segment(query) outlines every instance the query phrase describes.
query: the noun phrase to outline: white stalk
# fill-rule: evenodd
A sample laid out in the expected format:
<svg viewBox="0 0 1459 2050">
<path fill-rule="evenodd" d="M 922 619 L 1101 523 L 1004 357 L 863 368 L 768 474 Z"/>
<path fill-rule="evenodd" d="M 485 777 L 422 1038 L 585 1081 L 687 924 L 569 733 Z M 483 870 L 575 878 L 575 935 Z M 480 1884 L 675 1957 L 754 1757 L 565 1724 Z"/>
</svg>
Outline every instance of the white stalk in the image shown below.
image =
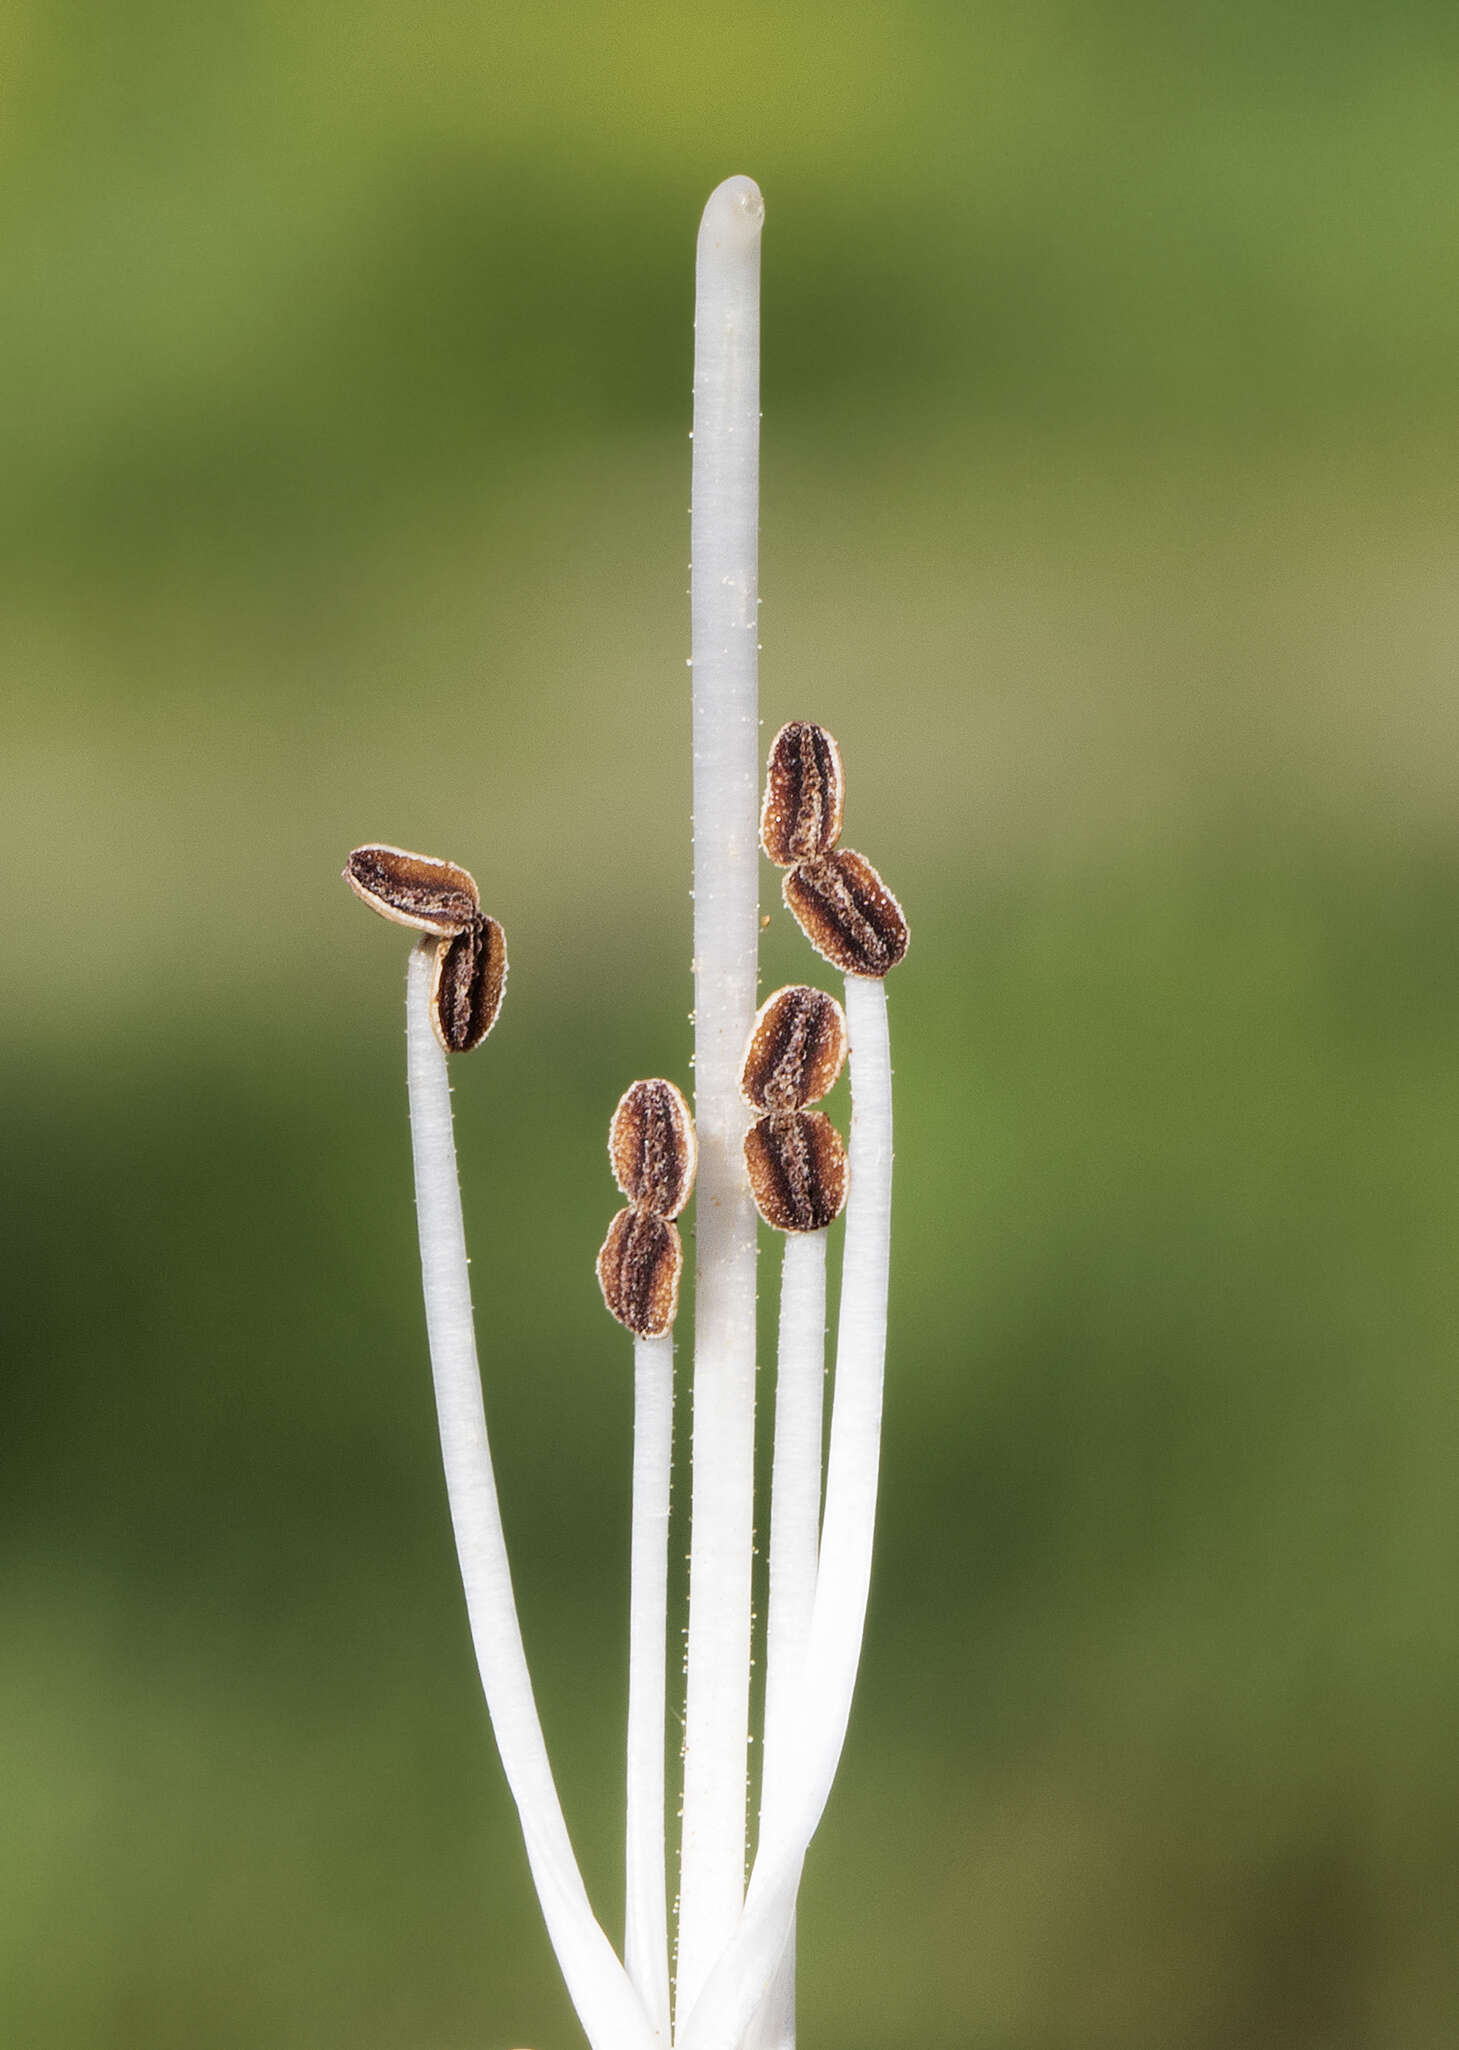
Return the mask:
<svg viewBox="0 0 1459 2050">
<path fill-rule="evenodd" d="M 655 2050 L 656 2036 L 636 1992 L 593 1915 L 572 1850 L 545 1748 L 520 1632 L 494 1481 L 477 1358 L 452 1127 L 447 1061 L 431 1029 L 430 1002 L 434 941 L 424 937 L 411 953 L 407 986 L 407 1060 L 423 1289 L 447 1489 L 474 1648 L 502 1765 L 520 1817 L 526 1851 L 547 1927 L 567 1988 L 593 2050 Z"/>
<path fill-rule="evenodd" d="M 892 1150 L 891 1068 L 884 984 L 877 979 L 846 978 L 852 1102 L 848 1198 L 824 1522 L 802 1697 L 793 1737 L 786 1804 L 767 1816 L 739 1926 L 677 2038 L 679 2050 L 738 2050 L 786 1949 L 805 1854 L 825 1806 L 844 1742 L 862 1640 L 869 1584 L 879 1461 L 889 1257 Z"/>
<path fill-rule="evenodd" d="M 738 1093 L 738 1072 L 755 1011 L 758 928 L 757 546 L 759 411 L 759 257 L 764 204 L 752 180 L 737 176 L 720 185 L 708 200 L 699 231 L 696 278 L 691 604 L 692 610 L 695 1025 L 695 1109 L 700 1159 L 697 1200 L 690 1591 L 676 2012 L 687 2013 L 737 1923 L 744 1887 L 753 1524 L 756 1219 L 741 1158 L 747 1115 Z"/>
<path fill-rule="evenodd" d="M 665 1858 L 665 1764 L 667 1561 L 672 1433 L 673 1339 L 668 1334 L 655 1338 L 635 1337 L 635 1406 L 632 1510 L 627 1779 L 625 1965 L 662 2046 L 671 2041 Z"/>
<path fill-rule="evenodd" d="M 786 1234 L 782 1261 L 772 1474 L 766 1671 L 760 1813 L 762 1839 L 791 1794 L 787 1783 L 816 1589 L 821 1493 L 827 1233 Z M 795 2039 L 794 1921 L 785 1950 L 750 2039 L 753 2050 L 793 2050 Z"/>
</svg>

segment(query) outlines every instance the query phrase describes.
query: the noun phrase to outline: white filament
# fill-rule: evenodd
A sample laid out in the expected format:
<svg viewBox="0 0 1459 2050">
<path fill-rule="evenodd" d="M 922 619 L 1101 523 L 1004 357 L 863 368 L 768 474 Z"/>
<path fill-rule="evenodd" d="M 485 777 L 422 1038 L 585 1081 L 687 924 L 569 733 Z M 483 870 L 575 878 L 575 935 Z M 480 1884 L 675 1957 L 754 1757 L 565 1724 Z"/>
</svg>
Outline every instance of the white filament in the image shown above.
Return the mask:
<svg viewBox="0 0 1459 2050">
<path fill-rule="evenodd" d="M 673 1336 L 635 1339 L 635 1406 L 632 1508 L 627 1785 L 625 1964 L 664 2050 L 671 2041 L 665 1858 L 665 1764 L 667 1561 L 672 1436 Z"/>
<path fill-rule="evenodd" d="M 805 1854 L 822 1814 L 844 1743 L 865 1621 L 878 1479 L 889 1257 L 892 1150 L 891 1068 L 884 984 L 878 979 L 846 978 L 852 1100 L 848 1198 L 824 1521 L 802 1696 L 786 1777 L 787 1801 L 767 1815 L 739 1925 L 677 2038 L 678 2050 L 739 2050 L 786 1948 Z"/>
<path fill-rule="evenodd" d="M 691 1554 L 676 2012 L 686 2014 L 737 1924 L 744 1886 L 753 1523 L 756 1220 L 741 1156 L 748 1115 L 738 1095 L 738 1074 L 755 1012 L 758 932 L 757 552 L 759 412 L 759 262 L 763 204 L 753 180 L 737 176 L 715 188 L 699 230 L 696 277 L 691 603 L 692 615 L 695 1020 L 695 1109 L 700 1159 L 697 1202 Z"/>
<path fill-rule="evenodd" d="M 766 1668 L 760 1815 L 762 1839 L 792 1795 L 787 1783 L 816 1589 L 821 1493 L 827 1234 L 820 1232 L 786 1234 L 782 1259 L 773 1451 Z M 794 1922 L 782 1958 L 750 2037 L 751 2050 L 793 2050 L 795 2039 Z"/>
<path fill-rule="evenodd" d="M 447 1490 L 473 1643 L 502 1765 L 519 1813 L 526 1851 L 547 1927 L 567 1988 L 593 2050 L 656 2050 L 656 2036 L 640 2000 L 591 1910 L 572 1850 L 545 1748 L 520 1632 L 494 1481 L 477 1358 L 453 1135 L 447 1061 L 432 1031 L 430 1004 L 434 941 L 425 936 L 411 952 L 407 983 L 407 1062 L 423 1289 Z"/>
</svg>

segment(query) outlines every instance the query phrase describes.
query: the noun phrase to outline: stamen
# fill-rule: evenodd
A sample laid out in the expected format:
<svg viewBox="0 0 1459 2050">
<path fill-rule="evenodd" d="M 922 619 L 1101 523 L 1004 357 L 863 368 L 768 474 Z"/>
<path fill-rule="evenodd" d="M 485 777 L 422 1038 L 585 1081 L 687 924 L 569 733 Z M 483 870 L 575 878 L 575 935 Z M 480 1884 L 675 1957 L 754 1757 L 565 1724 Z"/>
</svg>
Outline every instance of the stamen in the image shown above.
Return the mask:
<svg viewBox="0 0 1459 2050">
<path fill-rule="evenodd" d="M 697 1164 L 697 1143 L 689 1108 L 675 1085 L 660 1078 L 634 1083 L 619 1101 L 610 1126 L 609 1155 L 616 1181 L 631 1201 L 613 1220 L 596 1267 L 609 1312 L 636 1334 L 629 1642 L 625 1871 L 625 1967 L 666 2050 L 671 2033 L 665 1822 L 667 1551 L 672 1441 L 673 1349 L 670 1331 L 676 1309 L 683 1250 L 673 1221 L 690 1197 Z"/>
<path fill-rule="evenodd" d="M 771 746 L 761 818 L 761 841 L 769 860 L 789 869 L 782 886 L 785 903 L 818 953 L 847 975 L 881 978 L 905 956 L 909 934 L 901 908 L 872 865 L 858 852 L 836 849 L 842 822 L 844 779 L 839 749 L 827 730 L 810 722 L 791 722 L 780 730 Z"/>
<path fill-rule="evenodd" d="M 823 1812 L 844 1741 L 864 1626 L 877 1490 L 889 1255 L 892 1148 L 891 1077 L 884 981 L 852 977 L 846 985 L 853 1104 L 850 1171 L 852 1195 L 847 1217 L 826 1492 L 816 1589 L 797 1714 L 779 1798 L 762 1815 L 761 1835 L 740 1923 L 693 2008 L 676 2032 L 676 2050 L 738 2050 L 786 1951 L 804 1856 Z"/>
<path fill-rule="evenodd" d="M 592 2050 L 660 2050 L 658 2037 L 631 1982 L 594 1917 L 574 1858 L 546 1752 L 520 1633 L 495 1486 L 475 1346 L 467 1259 L 452 1132 L 449 1072 L 433 1031 L 431 948 L 424 939 L 411 952 L 408 981 L 407 1044 L 412 1136 L 424 1298 L 448 1494 L 473 1642 L 506 1777 L 518 1809 L 527 1854 L 549 1934 Z"/>
</svg>

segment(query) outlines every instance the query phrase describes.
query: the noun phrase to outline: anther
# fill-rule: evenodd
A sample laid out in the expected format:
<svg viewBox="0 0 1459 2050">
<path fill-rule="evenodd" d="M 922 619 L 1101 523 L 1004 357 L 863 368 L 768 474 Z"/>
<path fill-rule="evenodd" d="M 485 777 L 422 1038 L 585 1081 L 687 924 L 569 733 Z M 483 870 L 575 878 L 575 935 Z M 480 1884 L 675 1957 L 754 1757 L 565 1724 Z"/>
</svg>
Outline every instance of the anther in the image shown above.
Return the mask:
<svg viewBox="0 0 1459 2050">
<path fill-rule="evenodd" d="M 811 1232 L 826 1228 L 842 1210 L 847 1196 L 847 1157 L 840 1134 L 824 1114 L 816 1111 L 774 1112 L 757 1120 L 745 1137 L 744 1152 L 752 1196 L 763 1219 L 782 1232 Z"/>
<path fill-rule="evenodd" d="M 505 939 L 501 924 L 481 912 L 477 885 L 468 871 L 449 861 L 379 844 L 354 849 L 342 874 L 355 894 L 382 918 L 436 937 L 430 1000 L 432 1024 L 439 1043 L 448 1052 L 469 1052 L 479 1045 L 493 1027 L 502 1003 L 507 970 Z"/>
<path fill-rule="evenodd" d="M 823 856 L 835 846 L 841 831 L 844 787 L 841 759 L 835 740 L 825 729 L 813 723 L 797 721 L 785 724 L 772 742 L 761 819 L 761 841 L 767 855 L 777 865 L 786 866 Z"/>
<path fill-rule="evenodd" d="M 480 912 L 480 902 L 476 884 L 469 872 L 454 863 L 384 845 L 369 845 L 353 850 L 342 874 L 354 893 L 380 915 L 392 922 L 440 936 L 454 937 L 465 931 Z"/>
<path fill-rule="evenodd" d="M 634 1204 L 616 1214 L 597 1258 L 597 1275 L 607 1309 L 621 1323 L 642 1338 L 663 1336 L 672 1326 L 677 1308 L 678 1289 L 683 1257 L 679 1232 L 674 1224 Z"/>
<path fill-rule="evenodd" d="M 678 1216 L 690 1197 L 697 1167 L 697 1146 L 690 1109 L 679 1089 L 664 1079 L 635 1082 L 620 1100 L 610 1126 L 609 1153 L 616 1182 L 631 1204 L 637 1204 L 667 1221 Z"/>
<path fill-rule="evenodd" d="M 440 1044 L 449 1054 L 473 1051 L 493 1028 L 501 1006 L 508 966 L 503 929 L 495 919 L 479 914 L 465 931 L 437 943 L 431 993 L 432 1024 Z"/>
<path fill-rule="evenodd" d="M 848 848 L 797 865 L 783 879 L 783 898 L 817 952 L 846 974 L 871 978 L 883 978 L 906 954 L 909 936 L 907 923 L 898 903 L 869 861 Z"/>
<path fill-rule="evenodd" d="M 775 1112 L 801 1109 L 825 1096 L 835 1084 L 846 1056 L 847 1032 L 843 1009 L 829 994 L 804 985 L 786 987 L 772 994 L 757 1014 L 743 1068 L 741 1088 L 746 1101 L 759 1112 Z"/>
<path fill-rule="evenodd" d="M 621 1098 L 610 1124 L 609 1155 L 615 1179 L 630 1202 L 613 1220 L 597 1260 L 597 1275 L 607 1308 L 617 1320 L 642 1337 L 663 1336 L 674 1321 L 683 1254 L 679 1233 L 673 1221 L 690 1198 L 697 1166 L 697 1143 L 690 1109 L 679 1089 L 661 1077 L 634 1083 Z"/>
</svg>

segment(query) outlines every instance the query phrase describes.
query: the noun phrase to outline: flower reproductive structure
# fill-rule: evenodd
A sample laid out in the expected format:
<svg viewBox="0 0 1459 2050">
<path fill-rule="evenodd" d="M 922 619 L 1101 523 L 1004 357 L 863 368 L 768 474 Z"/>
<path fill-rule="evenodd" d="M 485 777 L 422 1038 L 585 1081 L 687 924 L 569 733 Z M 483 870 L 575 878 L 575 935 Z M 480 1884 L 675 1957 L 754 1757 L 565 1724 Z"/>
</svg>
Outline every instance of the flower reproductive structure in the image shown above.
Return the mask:
<svg viewBox="0 0 1459 2050">
<path fill-rule="evenodd" d="M 344 879 L 372 910 L 417 934 L 407 974 L 407 1065 L 424 1300 L 447 1490 L 478 1669 L 548 1932 L 591 2050 L 794 2050 L 795 1903 L 807 1850 L 826 1804 L 844 1740 L 864 1628 L 878 1473 L 890 1233 L 892 1125 L 886 977 L 907 951 L 908 927 L 896 900 L 865 856 L 840 846 L 845 784 L 839 747 L 822 725 L 794 720 L 774 735 L 759 804 L 759 847 L 783 872 L 783 900 L 818 955 L 843 978 L 843 997 L 800 983 L 754 1006 L 758 912 L 753 819 L 760 778 L 753 756 L 756 610 L 754 545 L 758 431 L 758 189 L 741 177 L 719 187 L 706 208 L 699 241 L 695 395 L 695 1106 L 665 1077 L 633 1081 L 610 1117 L 608 1159 L 623 1200 L 596 1259 L 604 1305 L 634 1341 L 634 1419 L 625 1808 L 626 1918 L 621 1952 L 609 1941 L 586 1895 L 554 1782 L 523 1651 L 495 1485 L 474 1330 L 446 1063 L 481 1046 L 500 1014 L 508 972 L 505 937 L 464 867 L 380 843 L 354 849 Z M 665 1784 L 667 1559 L 676 1319 L 684 1261 L 679 1222 L 698 1178 L 684 1783 L 675 1918 L 670 1920 Z M 758 1825 L 747 1884 L 751 1550 L 753 1546 L 756 1214 L 782 1238 Z M 828 1450 L 823 1459 L 828 1230 L 845 1216 Z M 818 1107 L 850 1059 L 850 1144 Z"/>
</svg>

